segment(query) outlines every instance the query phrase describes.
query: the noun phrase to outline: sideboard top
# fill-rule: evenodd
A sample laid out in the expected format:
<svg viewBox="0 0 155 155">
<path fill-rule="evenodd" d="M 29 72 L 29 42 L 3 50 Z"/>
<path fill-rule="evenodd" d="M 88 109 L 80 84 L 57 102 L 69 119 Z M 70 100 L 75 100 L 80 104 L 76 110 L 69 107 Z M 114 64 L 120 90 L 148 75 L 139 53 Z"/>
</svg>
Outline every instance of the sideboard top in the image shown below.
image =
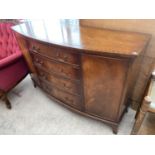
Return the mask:
<svg viewBox="0 0 155 155">
<path fill-rule="evenodd" d="M 93 28 L 84 26 L 80 26 L 78 22 L 72 22 L 72 20 L 35 20 L 33 21 L 28 21 L 24 23 L 17 25 L 12 28 L 15 32 L 19 33 L 27 37 L 39 40 L 45 42 L 58 45 L 85 50 L 91 52 L 97 51 L 103 54 L 103 53 L 121 55 L 129 57 L 132 57 L 137 55 L 144 49 L 148 42 L 150 38 L 150 35 L 141 33 L 121 31 L 106 29 Z"/>
</svg>

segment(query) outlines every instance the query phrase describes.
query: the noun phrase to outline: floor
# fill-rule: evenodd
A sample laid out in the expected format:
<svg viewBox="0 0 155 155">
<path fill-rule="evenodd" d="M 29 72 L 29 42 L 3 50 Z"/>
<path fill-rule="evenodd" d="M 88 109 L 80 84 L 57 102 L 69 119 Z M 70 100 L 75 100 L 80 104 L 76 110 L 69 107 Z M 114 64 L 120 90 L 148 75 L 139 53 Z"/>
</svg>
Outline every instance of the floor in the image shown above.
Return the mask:
<svg viewBox="0 0 155 155">
<path fill-rule="evenodd" d="M 39 134 L 69 135 L 77 134 L 80 135 L 91 135 L 89 134 L 98 135 L 109 135 L 113 134 L 111 128 L 103 123 L 80 115 L 76 113 L 72 112 L 66 108 L 52 101 L 38 88 L 34 88 L 32 84 L 31 80 L 28 75 L 17 87 L 13 89 L 13 91 L 9 93 L 9 98 L 12 103 L 12 110 L 6 109 L 5 104 L 0 100 L 0 134 L 3 135 L 7 134 L 11 135 L 24 134 Z M 122 135 L 126 135 L 130 134 L 134 122 L 134 118 L 135 112 L 131 108 L 128 112 L 124 117 L 120 125 L 118 134 Z"/>
<path fill-rule="evenodd" d="M 155 114 L 151 113 L 147 113 L 141 126 L 137 134 L 140 135 L 155 135 L 155 122 L 154 124 L 155 120 Z"/>
</svg>

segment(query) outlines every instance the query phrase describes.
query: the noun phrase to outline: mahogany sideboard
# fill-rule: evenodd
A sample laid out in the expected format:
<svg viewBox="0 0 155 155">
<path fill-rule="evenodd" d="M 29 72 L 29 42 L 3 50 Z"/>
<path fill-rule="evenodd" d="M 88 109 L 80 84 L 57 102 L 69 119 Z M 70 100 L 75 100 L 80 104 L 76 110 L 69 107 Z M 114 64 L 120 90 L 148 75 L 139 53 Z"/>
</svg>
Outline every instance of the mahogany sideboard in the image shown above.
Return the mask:
<svg viewBox="0 0 155 155">
<path fill-rule="evenodd" d="M 134 32 L 129 32 L 106 29 L 100 29 L 82 26 L 77 23 L 71 23 L 70 20 L 64 20 L 50 21 L 41 20 L 37 21 L 30 21 L 17 25 L 12 28 L 14 31 L 19 44 L 25 58 L 30 69 L 32 79 L 35 85 L 39 86 L 50 97 L 57 102 L 79 113 L 101 121 L 111 126 L 114 133 L 117 133 L 119 123 L 127 109 L 129 103 L 128 99 L 135 83 L 134 82 L 139 72 L 140 67 L 136 65 L 137 62 L 142 60 L 142 54 L 146 49 L 151 37 L 149 34 L 145 34 Z"/>
</svg>

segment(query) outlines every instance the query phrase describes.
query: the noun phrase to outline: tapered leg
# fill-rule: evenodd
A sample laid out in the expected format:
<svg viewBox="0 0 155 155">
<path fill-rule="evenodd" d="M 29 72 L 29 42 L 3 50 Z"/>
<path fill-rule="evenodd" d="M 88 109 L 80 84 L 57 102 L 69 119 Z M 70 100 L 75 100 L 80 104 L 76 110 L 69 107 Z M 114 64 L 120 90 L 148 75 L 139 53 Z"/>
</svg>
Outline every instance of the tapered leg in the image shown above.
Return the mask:
<svg viewBox="0 0 155 155">
<path fill-rule="evenodd" d="M 117 134 L 118 132 L 118 125 L 112 125 L 112 130 L 114 134 Z"/>
<path fill-rule="evenodd" d="M 8 109 L 12 109 L 11 103 L 10 102 L 6 96 L 5 101 L 6 106 Z"/>
<path fill-rule="evenodd" d="M 38 87 L 37 86 L 37 85 L 33 79 L 31 78 L 34 88 Z"/>
<path fill-rule="evenodd" d="M 37 86 L 35 82 L 33 81 L 34 88 L 38 87 Z"/>
<path fill-rule="evenodd" d="M 1 97 L 0 95 L 1 99 L 5 102 L 7 108 L 10 109 L 12 108 L 11 104 L 7 97 L 7 94 L 6 93 L 1 91 Z"/>
<path fill-rule="evenodd" d="M 128 113 L 128 106 L 125 110 L 126 113 Z"/>
<path fill-rule="evenodd" d="M 7 94 L 4 94 L 3 99 L 3 100 L 5 103 L 7 108 L 10 109 L 12 108 L 11 104 L 7 97 Z"/>
</svg>

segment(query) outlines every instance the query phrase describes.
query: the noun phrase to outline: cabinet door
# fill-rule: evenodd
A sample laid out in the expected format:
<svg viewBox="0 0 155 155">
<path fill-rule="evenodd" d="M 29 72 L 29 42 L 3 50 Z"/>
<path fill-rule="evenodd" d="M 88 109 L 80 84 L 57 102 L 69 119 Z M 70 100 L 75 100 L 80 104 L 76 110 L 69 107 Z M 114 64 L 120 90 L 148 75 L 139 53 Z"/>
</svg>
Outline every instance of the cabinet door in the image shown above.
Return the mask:
<svg viewBox="0 0 155 155">
<path fill-rule="evenodd" d="M 124 59 L 107 58 L 105 57 L 97 56 L 83 55 L 82 58 L 83 80 L 84 85 L 85 103 L 85 109 L 87 113 L 94 115 L 107 120 L 114 121 L 118 121 L 119 111 L 122 107 L 121 108 L 123 101 L 124 103 L 124 97 L 126 93 L 126 83 L 128 67 L 128 61 Z"/>
</svg>

